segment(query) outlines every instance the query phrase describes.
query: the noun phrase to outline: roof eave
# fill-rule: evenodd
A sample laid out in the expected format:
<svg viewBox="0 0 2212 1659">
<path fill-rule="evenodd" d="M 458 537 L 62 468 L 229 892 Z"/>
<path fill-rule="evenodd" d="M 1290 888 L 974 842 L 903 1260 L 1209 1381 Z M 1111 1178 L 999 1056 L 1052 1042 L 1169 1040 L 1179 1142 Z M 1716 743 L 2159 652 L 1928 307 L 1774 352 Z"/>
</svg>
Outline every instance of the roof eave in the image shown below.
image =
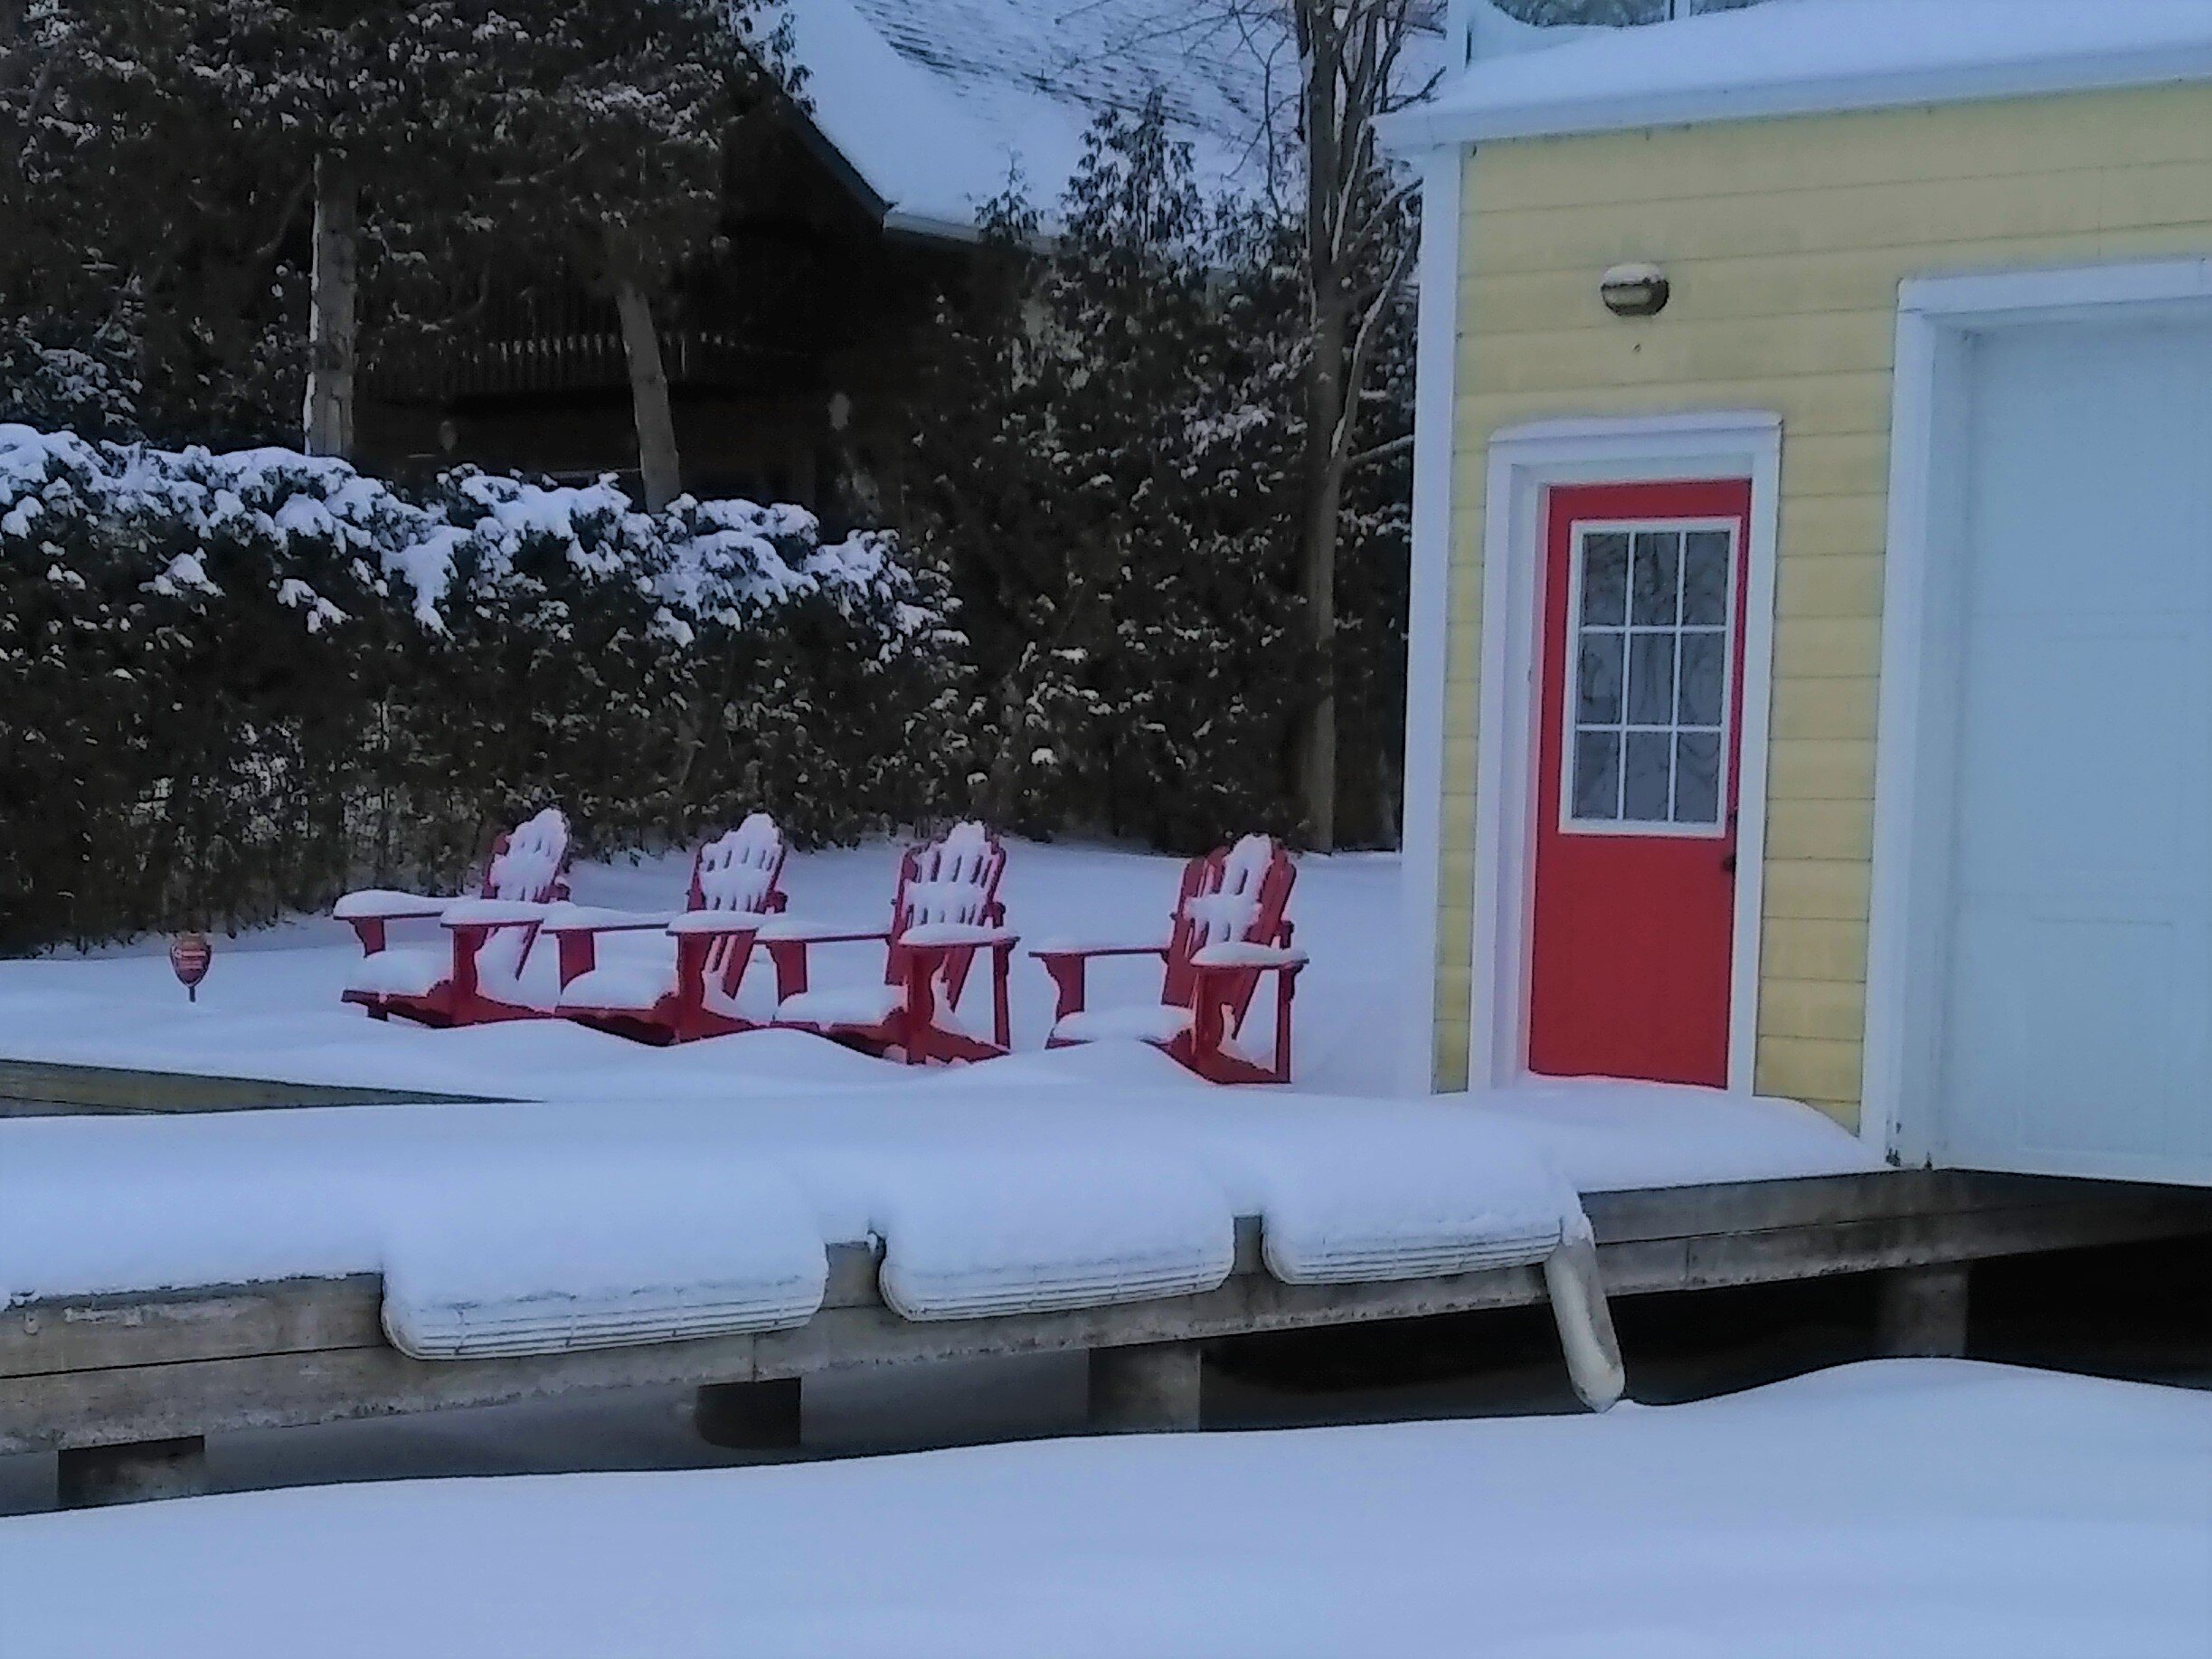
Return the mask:
<svg viewBox="0 0 2212 1659">
<path fill-rule="evenodd" d="M 2212 80 L 2212 43 L 1997 64 L 1952 66 L 1932 71 L 1811 80 L 1734 89 L 1704 89 L 1595 100 L 1559 100 L 1464 111 L 1416 107 L 1387 118 L 1383 137 L 1393 152 L 1407 156 L 1439 147 L 1495 140 L 1553 137 L 2113 90 Z"/>
</svg>

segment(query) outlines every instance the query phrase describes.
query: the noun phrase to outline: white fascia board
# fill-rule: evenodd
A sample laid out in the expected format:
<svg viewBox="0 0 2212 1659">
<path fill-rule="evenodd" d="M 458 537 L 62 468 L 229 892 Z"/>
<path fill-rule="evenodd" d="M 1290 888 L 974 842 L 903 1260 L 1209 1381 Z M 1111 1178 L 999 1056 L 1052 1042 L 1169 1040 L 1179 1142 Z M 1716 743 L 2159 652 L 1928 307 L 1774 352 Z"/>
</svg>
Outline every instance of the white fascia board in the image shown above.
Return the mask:
<svg viewBox="0 0 2212 1659">
<path fill-rule="evenodd" d="M 1737 86 L 1717 86 L 1584 100 L 1576 99 L 1489 105 L 1467 110 L 1423 105 L 1400 112 L 1378 123 L 1387 149 L 1405 156 L 1440 146 L 2028 97 L 2212 81 L 2212 43 L 2040 60 Z"/>
<path fill-rule="evenodd" d="M 1404 769 L 1398 982 L 1401 1008 L 1397 1070 L 1400 1094 L 1426 1095 L 1435 1086 L 1435 1038 L 1449 659 L 1461 232 L 1461 156 L 1442 150 L 1429 157 L 1423 171 L 1416 355 L 1414 473 L 1412 506 L 1407 688 Z"/>
</svg>

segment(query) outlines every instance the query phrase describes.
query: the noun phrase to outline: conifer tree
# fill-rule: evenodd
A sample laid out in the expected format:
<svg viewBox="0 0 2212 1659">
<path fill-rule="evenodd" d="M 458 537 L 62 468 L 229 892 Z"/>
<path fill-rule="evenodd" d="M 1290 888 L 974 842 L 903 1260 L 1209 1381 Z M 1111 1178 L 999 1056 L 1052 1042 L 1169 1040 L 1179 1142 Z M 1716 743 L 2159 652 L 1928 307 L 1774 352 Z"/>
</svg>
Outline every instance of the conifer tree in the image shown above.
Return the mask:
<svg viewBox="0 0 2212 1659">
<path fill-rule="evenodd" d="M 179 404 L 213 413 L 217 377 L 272 405 L 268 365 L 307 383 L 302 427 L 310 451 L 343 454 L 350 445 L 357 340 L 363 329 L 425 324 L 495 265 L 544 270 L 549 260 L 620 300 L 633 358 L 650 498 L 674 494 L 675 453 L 649 310 L 653 292 L 711 230 L 721 205 L 724 137 L 734 120 L 780 94 L 780 36 L 761 27 L 765 0 L 27 0 L 11 72 L 0 78 L 0 150 L 18 165 L 0 192 L 0 308 L 20 316 L 44 310 L 75 275 L 66 310 L 81 318 L 128 299 L 148 331 L 141 356 Z M 373 290 L 389 308 L 364 318 L 361 295 Z M 271 331 L 288 334 L 291 350 L 269 350 Z"/>
</svg>

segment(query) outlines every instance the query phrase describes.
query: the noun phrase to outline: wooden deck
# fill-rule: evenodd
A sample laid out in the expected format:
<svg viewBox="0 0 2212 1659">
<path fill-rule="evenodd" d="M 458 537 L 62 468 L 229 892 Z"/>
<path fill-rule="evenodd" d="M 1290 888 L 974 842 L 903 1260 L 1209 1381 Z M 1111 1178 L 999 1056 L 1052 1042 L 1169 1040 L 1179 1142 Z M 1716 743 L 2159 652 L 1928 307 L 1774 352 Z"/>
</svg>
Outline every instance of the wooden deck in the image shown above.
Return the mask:
<svg viewBox="0 0 2212 1659">
<path fill-rule="evenodd" d="M 0 1116 L 182 1114 L 313 1106 L 436 1103 L 483 1104 L 488 1097 L 366 1087 L 305 1084 L 194 1074 L 159 1072 L 0 1058 Z"/>
<path fill-rule="evenodd" d="M 1261 1265 L 1258 1222 L 1240 1223 L 1237 1267 L 1226 1285 L 1209 1294 L 1070 1313 L 950 1322 L 909 1322 L 884 1304 L 874 1255 L 860 1246 L 834 1248 L 827 1304 L 808 1324 L 792 1331 L 525 1359 L 420 1362 L 397 1352 L 382 1336 L 379 1279 L 306 1280 L 173 1294 L 33 1302 L 0 1310 L 0 1454 L 138 1445 L 233 1431 L 495 1404 L 637 1385 L 767 1383 L 851 1368 L 1017 1353 L 1178 1345 L 1250 1333 L 1412 1318 L 1537 1303 L 1547 1295 L 1540 1268 L 1520 1267 L 1447 1278 L 1357 1285 L 1297 1286 L 1275 1281 Z M 1855 1273 L 1937 1268 L 1993 1256 L 2212 1233 L 2212 1194 L 2181 1190 L 1935 1171 L 1901 1172 L 1589 1195 L 1605 1288 L 1612 1296 L 1700 1290 Z"/>
</svg>

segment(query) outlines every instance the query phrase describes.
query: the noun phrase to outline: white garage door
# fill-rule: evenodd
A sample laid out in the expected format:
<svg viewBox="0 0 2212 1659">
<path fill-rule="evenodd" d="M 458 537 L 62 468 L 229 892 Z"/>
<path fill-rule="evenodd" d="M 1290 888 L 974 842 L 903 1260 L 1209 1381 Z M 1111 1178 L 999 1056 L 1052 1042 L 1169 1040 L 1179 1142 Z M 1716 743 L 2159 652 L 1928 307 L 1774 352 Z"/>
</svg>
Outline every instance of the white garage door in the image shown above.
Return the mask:
<svg viewBox="0 0 2212 1659">
<path fill-rule="evenodd" d="M 1999 330 L 1973 345 L 1956 810 L 1941 1099 L 1943 1161 L 1968 1167 L 2159 1180 L 2212 1180 L 2212 326 L 2058 327 Z"/>
</svg>

